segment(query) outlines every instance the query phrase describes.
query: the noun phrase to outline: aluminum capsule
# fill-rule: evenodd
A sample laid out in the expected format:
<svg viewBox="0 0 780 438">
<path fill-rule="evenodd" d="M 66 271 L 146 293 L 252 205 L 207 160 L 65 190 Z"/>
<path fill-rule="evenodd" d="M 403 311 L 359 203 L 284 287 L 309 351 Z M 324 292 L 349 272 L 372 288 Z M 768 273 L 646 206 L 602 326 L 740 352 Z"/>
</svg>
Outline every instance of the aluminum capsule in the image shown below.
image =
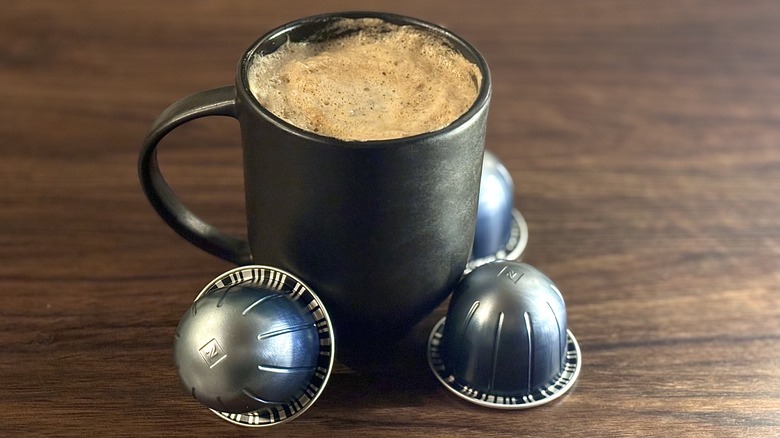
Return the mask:
<svg viewBox="0 0 780 438">
<path fill-rule="evenodd" d="M 580 367 L 580 353 L 576 340 L 567 327 L 567 315 L 563 297 L 551 280 L 530 264 L 508 261 L 495 261 L 476 268 L 464 278 L 453 293 L 447 315 L 433 330 L 429 343 L 429 362 L 438 379 L 455 394 L 469 401 L 490 407 L 513 409 L 535 406 L 556 398 L 569 389 L 578 376 Z"/>
</svg>

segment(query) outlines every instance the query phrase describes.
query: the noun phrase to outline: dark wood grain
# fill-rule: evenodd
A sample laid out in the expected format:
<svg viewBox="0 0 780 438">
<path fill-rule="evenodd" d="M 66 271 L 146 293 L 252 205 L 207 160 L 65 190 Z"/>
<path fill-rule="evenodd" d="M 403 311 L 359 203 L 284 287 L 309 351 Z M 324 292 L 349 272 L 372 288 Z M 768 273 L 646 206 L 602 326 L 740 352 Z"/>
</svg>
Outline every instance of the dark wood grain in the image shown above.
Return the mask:
<svg viewBox="0 0 780 438">
<path fill-rule="evenodd" d="M 0 436 L 477 436 L 780 436 L 780 14 L 778 2 L 628 2 L 406 1 L 259 2 L 255 1 L 187 2 L 5 1 L 0 9 L 0 346 Z M 164 225 L 142 196 L 135 170 L 141 140 L 155 116 L 172 101 L 194 92 L 231 83 L 238 56 L 260 33 L 290 20 L 319 12 L 352 9 L 390 10 L 443 24 L 476 44 L 491 65 L 495 85 L 487 145 L 507 166 L 516 182 L 516 202 L 530 225 L 530 240 L 525 259 L 553 277 L 567 300 L 569 325 L 580 341 L 584 359 L 583 374 L 571 393 L 553 404 L 523 412 L 501 412 L 470 406 L 442 389 L 427 369 L 423 346 L 427 331 L 446 310 L 442 305 L 403 342 L 374 358 L 342 357 L 321 399 L 297 421 L 259 432 L 235 427 L 207 412 L 180 387 L 171 357 L 173 333 L 180 316 L 203 285 L 231 266 L 192 247 Z M 168 179 L 188 205 L 216 225 L 241 235 L 244 215 L 238 130 L 235 122 L 209 119 L 192 123 L 166 139 L 160 157 Z"/>
</svg>

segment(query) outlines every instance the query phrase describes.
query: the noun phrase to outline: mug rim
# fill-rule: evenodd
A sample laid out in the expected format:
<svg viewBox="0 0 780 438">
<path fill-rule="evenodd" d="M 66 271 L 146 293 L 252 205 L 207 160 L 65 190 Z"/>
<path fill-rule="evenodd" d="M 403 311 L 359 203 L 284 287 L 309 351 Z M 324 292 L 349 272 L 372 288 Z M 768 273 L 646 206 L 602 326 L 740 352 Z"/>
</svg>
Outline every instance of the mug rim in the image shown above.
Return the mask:
<svg viewBox="0 0 780 438">
<path fill-rule="evenodd" d="M 237 88 L 249 106 L 277 127 L 294 135 L 312 141 L 331 144 L 336 143 L 352 147 L 369 146 L 383 146 L 427 139 L 445 134 L 456 130 L 473 118 L 487 105 L 491 97 L 492 85 L 488 64 L 480 52 L 470 43 L 453 32 L 439 25 L 415 18 L 398 14 L 370 11 L 350 11 L 326 13 L 300 18 L 277 27 L 267 32 L 250 45 L 241 58 L 237 66 L 236 79 Z M 250 64 L 260 48 L 267 42 L 307 24 L 329 21 L 347 18 L 378 18 L 394 24 L 415 26 L 443 38 L 454 46 L 456 50 L 476 64 L 482 75 L 482 79 L 479 91 L 471 106 L 463 113 L 449 124 L 436 130 L 398 138 L 374 140 L 346 140 L 319 134 L 300 128 L 277 116 L 261 104 L 250 90 L 247 72 Z"/>
</svg>

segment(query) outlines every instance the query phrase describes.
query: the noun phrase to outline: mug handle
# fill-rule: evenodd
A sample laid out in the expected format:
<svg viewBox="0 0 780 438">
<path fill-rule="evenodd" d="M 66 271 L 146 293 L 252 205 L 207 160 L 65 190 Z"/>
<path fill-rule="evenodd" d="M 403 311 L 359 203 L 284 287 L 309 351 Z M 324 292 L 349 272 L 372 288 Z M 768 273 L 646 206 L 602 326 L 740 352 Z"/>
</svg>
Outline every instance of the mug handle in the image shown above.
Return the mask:
<svg viewBox="0 0 780 438">
<path fill-rule="evenodd" d="M 234 85 L 198 93 L 175 102 L 162 112 L 154 122 L 148 134 L 144 140 L 138 164 L 139 177 L 143 190 L 151 204 L 166 223 L 181 236 L 198 247 L 216 256 L 239 265 L 245 265 L 253 262 L 248 242 L 226 234 L 194 215 L 176 196 L 165 180 L 160 171 L 157 158 L 157 145 L 169 133 L 179 126 L 192 120 L 207 116 L 225 116 L 237 118 L 236 103 L 236 91 Z"/>
</svg>

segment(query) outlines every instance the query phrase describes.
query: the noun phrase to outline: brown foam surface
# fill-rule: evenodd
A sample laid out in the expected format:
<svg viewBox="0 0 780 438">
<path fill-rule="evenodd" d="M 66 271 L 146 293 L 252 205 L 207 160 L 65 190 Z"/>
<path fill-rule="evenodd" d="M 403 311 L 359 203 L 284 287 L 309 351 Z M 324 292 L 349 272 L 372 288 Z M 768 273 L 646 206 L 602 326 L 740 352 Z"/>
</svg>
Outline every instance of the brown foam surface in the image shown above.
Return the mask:
<svg viewBox="0 0 780 438">
<path fill-rule="evenodd" d="M 379 140 L 405 137 L 440 129 L 454 121 L 470 107 L 476 98 L 482 78 L 478 67 L 445 45 L 436 37 L 411 26 L 398 26 L 376 19 L 345 19 L 337 24 L 344 29 L 361 29 L 341 38 L 323 43 L 289 42 L 271 54 L 255 57 L 248 74 L 251 91 L 262 105 L 279 117 L 300 128 L 323 135 L 351 141 Z"/>
</svg>

